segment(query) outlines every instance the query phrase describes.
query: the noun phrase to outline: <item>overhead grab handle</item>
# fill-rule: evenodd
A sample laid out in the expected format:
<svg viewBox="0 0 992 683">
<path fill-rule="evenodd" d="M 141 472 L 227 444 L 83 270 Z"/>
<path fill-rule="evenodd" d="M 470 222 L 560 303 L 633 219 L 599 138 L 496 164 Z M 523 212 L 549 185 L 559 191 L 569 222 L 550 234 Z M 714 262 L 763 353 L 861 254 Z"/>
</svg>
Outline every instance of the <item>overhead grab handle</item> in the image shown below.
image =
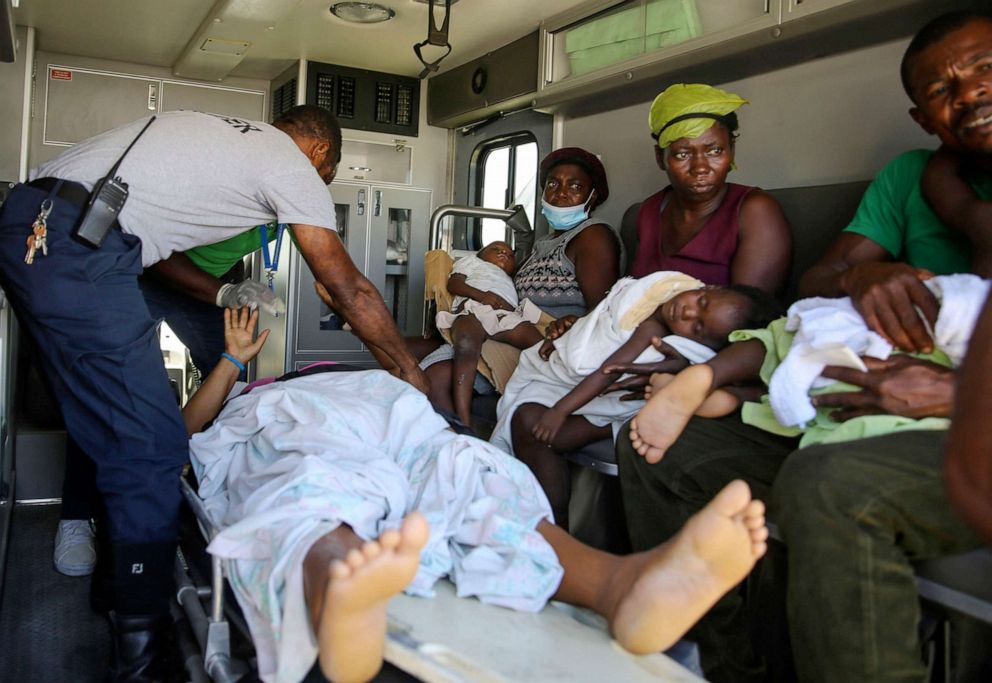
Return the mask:
<svg viewBox="0 0 992 683">
<path fill-rule="evenodd" d="M 424 66 L 418 78 L 423 79 L 430 74 L 438 70 L 440 62 L 451 53 L 452 48 L 448 39 L 451 0 L 444 0 L 444 15 L 440 27 L 435 23 L 434 5 L 441 0 L 429 0 L 428 19 L 428 34 L 427 39 L 414 45 L 415 54 Z M 422 56 L 422 48 L 428 45 L 447 48 L 445 52 L 433 62 L 429 62 Z"/>
</svg>

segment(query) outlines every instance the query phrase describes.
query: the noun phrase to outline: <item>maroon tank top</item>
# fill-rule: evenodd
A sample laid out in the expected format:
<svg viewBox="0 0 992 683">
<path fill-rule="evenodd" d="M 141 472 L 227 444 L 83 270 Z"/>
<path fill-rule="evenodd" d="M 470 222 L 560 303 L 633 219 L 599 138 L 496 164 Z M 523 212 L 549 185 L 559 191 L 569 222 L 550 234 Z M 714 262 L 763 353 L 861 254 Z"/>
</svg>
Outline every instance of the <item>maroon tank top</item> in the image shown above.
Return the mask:
<svg viewBox="0 0 992 683">
<path fill-rule="evenodd" d="M 741 204 L 754 187 L 728 183 L 727 192 L 723 201 L 715 213 L 711 215 L 701 230 L 675 254 L 665 255 L 661 249 L 661 212 L 666 196 L 672 191 L 670 186 L 646 199 L 642 204 L 637 215 L 638 247 L 631 269 L 631 276 L 639 277 L 662 270 L 679 271 L 712 285 L 730 285 L 730 267 L 738 245 L 739 213 Z"/>
</svg>

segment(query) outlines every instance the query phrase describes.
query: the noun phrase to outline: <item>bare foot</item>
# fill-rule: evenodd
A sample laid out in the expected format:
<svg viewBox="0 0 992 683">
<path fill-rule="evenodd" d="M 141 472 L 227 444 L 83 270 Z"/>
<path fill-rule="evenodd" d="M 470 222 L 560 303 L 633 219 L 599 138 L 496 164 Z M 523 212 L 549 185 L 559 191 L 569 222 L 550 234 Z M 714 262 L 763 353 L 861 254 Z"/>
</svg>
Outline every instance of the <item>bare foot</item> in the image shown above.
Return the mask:
<svg viewBox="0 0 992 683">
<path fill-rule="evenodd" d="M 720 597 L 746 577 L 756 562 L 766 551 L 768 531 L 764 523 L 764 504 L 752 499 L 747 483 L 737 480 L 729 484 L 702 510 L 691 518 L 672 540 L 648 552 L 628 557 L 628 567 L 615 576 L 619 586 L 616 607 L 611 620 L 611 629 L 619 645 L 636 654 L 659 652 L 673 645 Z"/>
<path fill-rule="evenodd" d="M 705 401 L 712 386 L 713 376 L 712 369 L 706 363 L 685 368 L 663 387 L 656 387 L 652 397 L 631 422 L 630 438 L 635 450 L 651 464 L 659 462 L 668 448 L 681 434 L 689 420 Z"/>
<path fill-rule="evenodd" d="M 320 668 L 326 678 L 333 683 L 357 683 L 370 680 L 381 669 L 387 627 L 386 608 L 389 599 L 400 592 L 412 581 L 418 569 L 420 554 L 429 537 L 429 526 L 421 514 L 414 512 L 405 518 L 399 530 L 388 530 L 376 541 L 370 541 L 348 551 L 344 560 L 334 560 L 328 568 L 329 578 L 316 630 L 318 643 Z"/>
</svg>

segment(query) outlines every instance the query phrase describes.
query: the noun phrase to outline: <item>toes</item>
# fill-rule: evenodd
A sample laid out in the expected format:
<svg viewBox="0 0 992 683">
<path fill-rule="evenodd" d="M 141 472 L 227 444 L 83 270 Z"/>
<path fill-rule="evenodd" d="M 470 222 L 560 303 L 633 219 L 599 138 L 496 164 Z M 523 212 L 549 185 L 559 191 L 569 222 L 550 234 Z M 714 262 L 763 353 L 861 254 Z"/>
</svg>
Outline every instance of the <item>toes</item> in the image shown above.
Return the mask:
<svg viewBox="0 0 992 683">
<path fill-rule="evenodd" d="M 361 551 L 366 561 L 370 561 L 377 557 L 381 554 L 383 549 L 377 541 L 370 541 L 363 544 L 361 548 Z"/>
<path fill-rule="evenodd" d="M 330 566 L 330 576 L 332 580 L 340 580 L 348 578 L 351 575 L 352 571 L 348 564 L 340 560 L 334 560 Z"/>
<path fill-rule="evenodd" d="M 388 529 L 379 536 L 378 541 L 382 549 L 387 550 L 393 550 L 401 543 L 401 534 L 399 530 L 393 529 Z"/>
<path fill-rule="evenodd" d="M 357 549 L 351 549 L 346 553 L 345 561 L 352 571 L 361 567 L 365 562 L 365 558 L 361 551 Z"/>
<path fill-rule="evenodd" d="M 762 527 L 750 530 L 749 534 L 751 539 L 753 543 L 762 543 L 766 541 L 769 536 L 769 532 L 766 526 L 762 526 Z"/>
<path fill-rule="evenodd" d="M 759 501 L 752 501 L 749 486 L 742 480 L 734 480 L 725 486 L 712 500 L 709 505 L 713 507 L 721 514 L 728 517 L 733 517 L 747 511 L 750 503 L 761 502 Z M 763 510 L 763 504 L 761 504 L 761 510 Z"/>
<path fill-rule="evenodd" d="M 752 544 L 752 556 L 757 559 L 763 557 L 767 550 L 767 543 L 763 542 Z"/>
<path fill-rule="evenodd" d="M 760 500 L 753 500 L 744 508 L 744 513 L 745 517 L 764 517 L 765 511 L 765 504 Z"/>
<path fill-rule="evenodd" d="M 413 512 L 406 516 L 401 527 L 400 551 L 415 552 L 419 552 L 427 542 L 430 532 L 429 524 L 424 516 L 418 512 Z"/>
</svg>

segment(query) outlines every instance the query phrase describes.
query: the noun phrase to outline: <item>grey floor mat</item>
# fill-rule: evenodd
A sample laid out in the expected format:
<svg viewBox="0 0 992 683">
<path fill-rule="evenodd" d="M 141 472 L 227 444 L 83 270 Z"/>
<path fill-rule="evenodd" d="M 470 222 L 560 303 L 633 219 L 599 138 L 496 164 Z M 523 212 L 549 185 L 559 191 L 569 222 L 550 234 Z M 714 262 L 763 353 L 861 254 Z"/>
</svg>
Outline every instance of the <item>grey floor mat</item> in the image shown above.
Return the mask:
<svg viewBox="0 0 992 683">
<path fill-rule="evenodd" d="M 108 626 L 104 618 L 92 612 L 88 604 L 89 578 L 66 577 L 56 572 L 52 564 L 54 537 L 59 517 L 59 505 L 19 506 L 14 509 L 11 536 L 0 613 L 0 681 L 44 683 L 67 682 L 89 683 L 103 680 L 108 660 L 110 643 Z"/>
</svg>

